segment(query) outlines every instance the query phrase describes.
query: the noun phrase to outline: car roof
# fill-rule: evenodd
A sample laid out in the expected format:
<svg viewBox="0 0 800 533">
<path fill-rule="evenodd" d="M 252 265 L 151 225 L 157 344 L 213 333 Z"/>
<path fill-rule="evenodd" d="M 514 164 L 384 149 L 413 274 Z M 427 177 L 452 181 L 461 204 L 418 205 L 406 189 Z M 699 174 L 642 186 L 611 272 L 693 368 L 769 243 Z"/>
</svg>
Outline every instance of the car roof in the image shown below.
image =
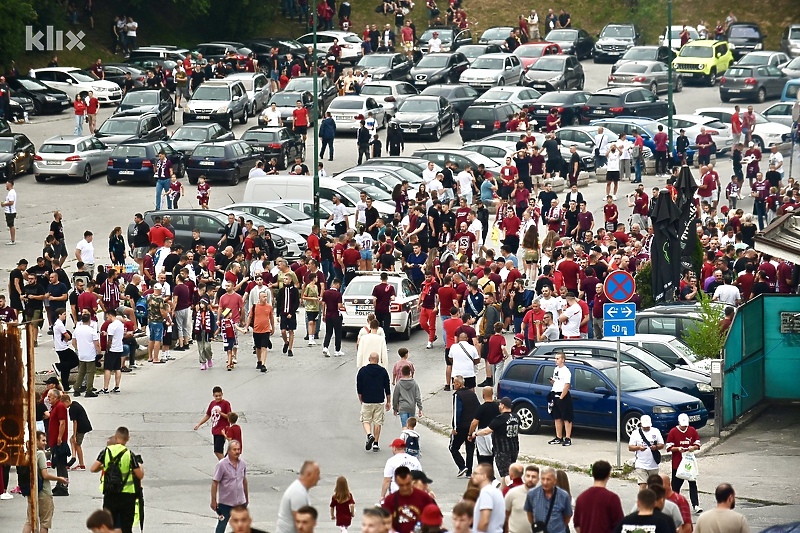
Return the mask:
<svg viewBox="0 0 800 533">
<path fill-rule="evenodd" d="M 620 95 L 635 91 L 641 90 L 639 88 L 619 87 L 604 87 L 590 94 L 593 95 L 602 95 L 611 94 Z"/>
<path fill-rule="evenodd" d="M 53 143 L 68 144 L 77 144 L 87 139 L 93 138 L 93 136 L 91 135 L 75 136 L 77 135 L 59 135 L 48 138 L 43 143 L 48 143 L 55 144 Z"/>
<path fill-rule="evenodd" d="M 396 86 L 402 84 L 410 84 L 406 81 L 400 80 L 378 80 L 374 81 L 370 81 L 363 84 L 362 88 L 366 86 Z"/>
<path fill-rule="evenodd" d="M 239 80 L 234 79 L 230 79 L 230 77 L 226 78 L 218 79 L 213 79 L 205 81 L 203 84 L 206 85 L 230 85 Z"/>
<path fill-rule="evenodd" d="M 407 100 L 430 100 L 437 101 L 440 97 L 437 95 L 429 95 L 415 94 L 417 95 L 412 95 L 407 98 Z"/>
<path fill-rule="evenodd" d="M 45 68 L 31 69 L 31 71 L 36 72 L 47 71 L 70 72 L 79 71 L 84 70 L 77 67 L 43 67 Z"/>
<path fill-rule="evenodd" d="M 714 46 L 715 44 L 724 42 L 726 41 L 719 41 L 711 39 L 695 39 L 686 44 L 697 45 L 699 45 L 707 47 Z"/>
<path fill-rule="evenodd" d="M 180 126 L 180 128 L 186 127 L 187 128 L 208 129 L 218 124 L 211 122 L 188 122 L 190 123 L 185 123 Z"/>
<path fill-rule="evenodd" d="M 584 357 L 578 358 L 567 356 L 564 363 L 595 368 L 599 370 L 603 370 L 616 367 L 616 362 L 605 359 L 598 358 Z M 540 364 L 543 362 L 551 362 L 555 364 L 555 354 L 532 354 L 513 360 L 510 364 L 531 364 L 535 363 Z M 622 362 L 620 366 L 628 366 L 626 363 Z"/>
<path fill-rule="evenodd" d="M 629 61 L 620 66 L 619 68 L 623 68 L 629 65 L 644 65 L 649 67 L 653 66 L 657 64 L 663 64 L 663 62 L 655 60 L 632 60 L 634 61 Z M 651 48 L 656 48 L 655 46 Z"/>
<path fill-rule="evenodd" d="M 506 149 L 511 148 L 515 153 L 515 142 L 510 140 L 490 139 L 483 139 L 479 140 L 473 141 L 464 144 L 464 149 L 468 146 L 486 145 Z"/>
<path fill-rule="evenodd" d="M 487 54 L 484 54 L 475 59 L 484 58 L 507 58 L 511 56 L 513 56 L 513 54 L 509 53 L 491 53 Z"/>
<path fill-rule="evenodd" d="M 518 46 L 518 48 L 523 47 L 544 47 L 553 45 L 558 43 L 556 43 L 547 41 L 541 41 L 537 42 L 532 42 L 524 43 Z"/>
<path fill-rule="evenodd" d="M 626 338 L 621 339 L 621 342 L 625 343 L 635 341 L 642 341 L 659 342 L 668 343 L 674 340 L 680 340 L 673 335 L 663 334 L 654 334 L 636 333 L 634 336 Z"/>
<path fill-rule="evenodd" d="M 280 126 L 252 126 L 245 131 L 245 133 L 251 131 L 274 132 L 282 130 L 287 128 Z"/>
<path fill-rule="evenodd" d="M 152 141 L 137 139 L 129 139 L 119 143 L 118 145 L 132 145 L 149 146 L 158 143 L 166 142 L 158 140 L 156 141 Z"/>
<path fill-rule="evenodd" d="M 341 96 L 337 96 L 331 103 L 331 105 L 336 102 L 347 101 L 357 101 L 362 102 L 366 100 L 366 98 L 372 98 L 372 95 L 345 95 Z"/>
<path fill-rule="evenodd" d="M 259 72 L 238 72 L 227 75 L 225 79 L 250 79 L 256 77 L 260 75 L 263 76 L 263 73 Z"/>
<path fill-rule="evenodd" d="M 205 141 L 199 144 L 206 145 L 220 145 L 224 146 L 229 145 L 234 143 L 243 142 L 239 139 L 230 139 L 226 140 L 213 140 Z"/>
</svg>

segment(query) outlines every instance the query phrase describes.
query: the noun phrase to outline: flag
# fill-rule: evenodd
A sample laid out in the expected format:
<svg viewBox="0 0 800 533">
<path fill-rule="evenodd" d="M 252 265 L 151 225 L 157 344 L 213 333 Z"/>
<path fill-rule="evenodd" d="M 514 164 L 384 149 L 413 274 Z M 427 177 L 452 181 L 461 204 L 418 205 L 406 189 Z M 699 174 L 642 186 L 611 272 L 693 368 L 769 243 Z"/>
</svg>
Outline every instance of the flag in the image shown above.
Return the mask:
<svg viewBox="0 0 800 533">
<path fill-rule="evenodd" d="M 678 223 L 680 219 L 680 213 L 669 191 L 665 189 L 659 192 L 651 217 L 654 230 L 650 250 L 652 289 L 653 299 L 656 304 L 674 300 L 675 289 L 678 285 L 681 271 L 680 244 L 678 237 Z"/>
<path fill-rule="evenodd" d="M 679 219 L 677 225 L 678 236 L 680 247 L 680 259 L 679 274 L 681 268 L 693 269 L 691 257 L 696 247 L 697 236 L 696 231 L 697 208 L 693 200 L 697 188 L 697 184 L 692 174 L 689 166 L 685 165 L 681 167 L 675 186 L 677 193 L 675 204 L 679 213 Z"/>
</svg>

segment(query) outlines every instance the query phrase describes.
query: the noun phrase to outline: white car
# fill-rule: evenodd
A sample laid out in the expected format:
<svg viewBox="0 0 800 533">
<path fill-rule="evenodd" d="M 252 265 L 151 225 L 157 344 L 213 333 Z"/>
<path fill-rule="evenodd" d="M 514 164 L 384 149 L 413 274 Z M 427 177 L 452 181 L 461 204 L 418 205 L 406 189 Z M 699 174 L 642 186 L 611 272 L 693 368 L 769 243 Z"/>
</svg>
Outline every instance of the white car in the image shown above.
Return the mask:
<svg viewBox="0 0 800 533">
<path fill-rule="evenodd" d="M 673 25 L 671 28 L 671 41 L 672 49 L 677 52 L 681 47 L 681 40 L 680 35 L 683 29 L 683 25 Z M 659 45 L 666 47 L 670 45 L 667 32 L 667 28 L 666 25 L 659 36 Z M 690 26 L 688 27 L 689 33 L 689 41 L 696 40 L 700 38 L 699 34 L 695 28 Z"/>
<path fill-rule="evenodd" d="M 696 138 L 700 133 L 700 128 L 705 127 L 707 133 L 711 135 L 719 153 L 725 153 L 731 151 L 733 147 L 733 135 L 730 125 L 712 117 L 700 115 L 677 114 L 673 116 L 673 129 L 684 129 L 690 143 L 694 144 Z M 668 127 L 668 117 L 663 117 L 657 120 L 666 127 Z"/>
<path fill-rule="evenodd" d="M 792 110 L 795 102 L 777 102 L 762 112 L 763 116 L 771 122 L 779 123 L 791 127 L 794 122 L 792 114 Z"/>
<path fill-rule="evenodd" d="M 313 219 L 314 215 L 314 203 L 312 199 L 296 199 L 291 198 L 264 202 L 266 204 L 284 206 L 300 211 L 307 215 Z M 334 203 L 330 200 L 320 198 L 319 203 L 319 216 L 321 226 L 330 231 L 335 229 L 333 222 L 326 222 L 333 212 Z M 348 217 L 350 227 L 355 227 L 355 208 L 348 208 L 349 213 Z"/>
<path fill-rule="evenodd" d="M 378 103 L 374 97 L 370 96 L 345 95 L 336 97 L 328 107 L 327 112 L 330 112 L 338 130 L 345 130 L 354 131 L 360 128 L 360 121 L 367 119 L 368 113 L 372 112 L 377 124 L 377 130 L 385 127 L 388 121 L 388 117 L 386 112 L 382 105 Z"/>
<path fill-rule="evenodd" d="M 356 276 L 347 286 L 342 296 L 345 308 L 342 327 L 345 333 L 351 332 L 356 334 L 366 323 L 366 318 L 370 313 L 374 313 L 374 307 L 372 294 L 374 287 L 381 282 L 380 275 L 374 272 L 357 272 Z M 410 337 L 411 329 L 419 325 L 420 315 L 418 304 L 420 296 L 419 292 L 404 272 L 387 272 L 389 278 L 388 282 L 394 287 L 396 295 L 395 301 L 391 303 L 391 328 L 406 340 Z"/>
<path fill-rule="evenodd" d="M 507 53 L 494 53 L 480 56 L 460 75 L 460 82 L 471 86 L 477 89 L 489 89 L 493 87 L 505 85 L 523 85 L 523 70 L 521 62 L 517 56 Z"/>
<path fill-rule="evenodd" d="M 110 81 L 96 79 L 80 69 L 73 67 L 48 67 L 39 69 L 30 69 L 30 76 L 39 80 L 46 85 L 52 88 L 64 91 L 73 102 L 78 94 L 91 91 L 101 104 L 119 103 L 122 98 L 122 91 L 119 85 Z"/>
<path fill-rule="evenodd" d="M 626 344 L 638 346 L 646 351 L 651 353 L 663 361 L 674 366 L 693 368 L 707 372 L 710 371 L 710 359 L 701 360 L 697 354 L 687 345 L 679 339 L 671 335 L 663 334 L 637 334 L 622 341 Z"/>
<path fill-rule="evenodd" d="M 326 31 L 317 31 L 317 49 L 326 53 L 333 44 L 334 38 L 338 39 L 338 44 L 342 48 L 340 60 L 354 64 L 358 62 L 362 55 L 362 51 L 361 47 L 362 39 L 356 34 L 352 32 L 338 31 Z M 313 45 L 313 33 L 309 33 L 297 38 L 298 42 L 308 47 Z"/>
<path fill-rule="evenodd" d="M 762 151 L 767 147 L 787 143 L 791 141 L 791 127 L 775 122 L 771 122 L 758 112 L 755 112 L 756 120 L 756 126 L 751 136 L 752 140 Z M 734 109 L 731 107 L 711 107 L 697 109 L 694 114 L 715 118 L 726 124 L 730 124 Z"/>
<path fill-rule="evenodd" d="M 390 173 L 377 167 L 372 168 L 357 167 L 339 173 L 334 177 L 353 185 L 357 188 L 361 184 L 371 185 L 376 187 L 391 195 L 395 186 L 402 183 L 401 179 Z M 416 189 L 412 186 L 409 187 L 409 196 L 416 194 Z"/>
<path fill-rule="evenodd" d="M 239 72 L 227 76 L 226 80 L 240 80 L 244 86 L 249 98 L 250 103 L 249 116 L 257 116 L 259 112 L 265 109 L 271 96 L 271 86 L 269 81 L 263 73 L 257 72 Z"/>
<path fill-rule="evenodd" d="M 381 81 L 371 81 L 364 84 L 361 89 L 360 94 L 363 96 L 372 96 L 383 105 L 386 112 L 389 116 L 394 116 L 398 107 L 410 96 L 419 95 L 418 91 L 412 84 L 403 81 L 383 80 Z"/>
<path fill-rule="evenodd" d="M 490 158 L 498 164 L 505 165 L 505 157 L 515 157 L 517 152 L 516 147 L 516 141 L 498 140 L 491 140 L 481 139 L 483 140 L 469 142 L 463 145 L 462 149 L 478 153 Z"/>
</svg>

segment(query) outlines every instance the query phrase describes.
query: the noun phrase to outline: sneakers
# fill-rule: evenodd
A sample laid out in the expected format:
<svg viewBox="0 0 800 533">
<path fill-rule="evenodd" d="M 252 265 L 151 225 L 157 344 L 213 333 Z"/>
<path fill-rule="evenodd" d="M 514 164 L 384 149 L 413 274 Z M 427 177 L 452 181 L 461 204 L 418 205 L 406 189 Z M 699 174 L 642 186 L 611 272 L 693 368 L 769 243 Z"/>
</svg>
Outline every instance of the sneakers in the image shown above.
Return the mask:
<svg viewBox="0 0 800 533">
<path fill-rule="evenodd" d="M 377 442 L 375 442 L 372 447 L 372 451 L 378 453 L 376 452 L 380 452 L 380 448 Z"/>
<path fill-rule="evenodd" d="M 285 355 L 287 353 L 289 349 L 289 345 L 288 343 L 284 343 L 282 350 L 282 351 Z"/>
<path fill-rule="evenodd" d="M 10 241 L 5 243 L 5 244 L 11 246 L 16 244 L 16 242 L 14 241 Z M 4 499 L 1 497 L 0 495 L 0 499 Z M 9 498 L 4 498 L 7 499 Z"/>
<path fill-rule="evenodd" d="M 565 438 L 562 443 L 562 446 L 571 446 L 572 442 L 571 443 L 571 438 Z"/>
<path fill-rule="evenodd" d="M 372 434 L 368 434 L 366 440 L 365 450 L 368 451 L 372 448 L 375 441 L 375 439 L 373 435 Z"/>
<path fill-rule="evenodd" d="M 71 469 L 75 464 L 77 462 L 77 458 L 76 457 L 72 457 L 67 463 L 67 467 Z"/>
<path fill-rule="evenodd" d="M 119 393 L 121 392 L 119 387 L 113 387 L 115 388 L 111 389 L 111 393 Z"/>
<path fill-rule="evenodd" d="M 431 349 L 433 347 L 433 343 L 429 341 L 426 346 L 426 349 Z"/>
<path fill-rule="evenodd" d="M 457 478 L 460 478 L 466 476 L 468 469 L 465 467 L 458 471 Z"/>
<path fill-rule="evenodd" d="M 293 351 L 290 349 L 289 349 L 287 354 L 288 356 L 289 357 L 293 357 Z"/>
<path fill-rule="evenodd" d="M 209 368 L 209 369 L 213 367 L 213 360 L 209 359 L 207 362 L 207 368 Z"/>
<path fill-rule="evenodd" d="M 328 348 L 326 347 L 324 347 L 322 351 L 322 354 L 326 357 L 330 357 L 330 353 Z"/>
<path fill-rule="evenodd" d="M 22 494 L 21 488 L 18 486 L 17 486 L 9 491 L 12 494 Z M 48 465 L 48 469 L 52 467 Z"/>
<path fill-rule="evenodd" d="M 86 471 L 86 467 L 82 465 L 77 465 L 71 468 L 70 467 L 70 471 Z"/>
<path fill-rule="evenodd" d="M 109 389 L 102 389 L 98 391 L 98 394 L 109 394 Z M 88 397 L 88 394 L 87 395 Z"/>
<path fill-rule="evenodd" d="M 335 351 L 334 354 L 335 357 L 341 357 L 345 354 L 341 351 Z"/>
<path fill-rule="evenodd" d="M 564 443 L 563 442 L 561 438 L 556 437 L 554 438 L 548 442 L 548 444 L 552 445 L 556 445 Z"/>
<path fill-rule="evenodd" d="M 5 492 L 1 494 L 0 495 L 0 500 L 9 500 L 13 499 L 13 495 L 9 493 Z"/>
<path fill-rule="evenodd" d="M 451 386 L 449 385 L 445 385 L 443 390 L 446 391 L 451 391 Z"/>
<path fill-rule="evenodd" d="M 695 505 L 694 507 L 693 505 L 693 512 L 697 514 L 699 514 L 703 512 L 703 508 L 699 505 Z"/>
<path fill-rule="evenodd" d="M 208 368 L 206 363 L 202 363 L 200 367 L 200 370 L 203 371 L 207 370 L 207 368 Z"/>
<path fill-rule="evenodd" d="M 262 366 L 263 366 L 261 361 L 257 361 L 256 368 L 258 370 L 260 370 Z"/>
<path fill-rule="evenodd" d="M 84 395 L 87 399 L 88 398 L 98 397 L 98 394 L 90 391 L 89 391 L 84 394 Z"/>
<path fill-rule="evenodd" d="M 266 373 L 268 370 L 266 366 L 262 365 L 260 368 L 261 373 Z"/>
<path fill-rule="evenodd" d="M 312 338 L 308 342 L 308 346 L 316 346 L 317 344 L 316 340 Z"/>
</svg>

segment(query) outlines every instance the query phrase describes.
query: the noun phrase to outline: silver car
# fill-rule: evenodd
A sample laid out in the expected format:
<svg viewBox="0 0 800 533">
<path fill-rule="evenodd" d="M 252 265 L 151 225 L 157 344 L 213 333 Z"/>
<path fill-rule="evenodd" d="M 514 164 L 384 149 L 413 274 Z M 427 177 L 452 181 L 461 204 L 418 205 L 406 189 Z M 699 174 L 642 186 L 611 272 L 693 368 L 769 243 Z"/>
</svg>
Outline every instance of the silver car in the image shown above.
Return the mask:
<svg viewBox="0 0 800 533">
<path fill-rule="evenodd" d="M 398 107 L 410 96 L 419 94 L 417 89 L 410 83 L 402 81 L 371 81 L 364 84 L 361 89 L 360 94 L 374 97 L 378 101 L 383 105 L 384 109 L 389 116 L 394 116 Z"/>
<path fill-rule="evenodd" d="M 471 86 L 477 89 L 489 89 L 493 87 L 505 85 L 522 85 L 523 70 L 521 62 L 517 56 L 507 53 L 496 53 L 494 54 L 486 54 L 477 58 L 460 76 L 460 82 Z"/>
<path fill-rule="evenodd" d="M 285 206 L 302 212 L 313 220 L 314 214 L 314 202 L 312 198 L 304 199 L 290 199 L 284 199 L 264 202 L 265 205 L 274 205 Z M 325 223 L 333 213 L 334 204 L 330 199 L 319 198 L 319 217 L 321 226 L 330 231 L 335 229 L 333 222 Z M 351 227 L 355 227 L 355 209 L 349 209 L 348 219 Z"/>
<path fill-rule="evenodd" d="M 768 121 L 783 124 L 792 128 L 794 122 L 792 116 L 792 110 L 795 102 L 778 102 L 769 107 L 762 112 L 762 114 Z"/>
<path fill-rule="evenodd" d="M 376 122 L 376 129 L 380 129 L 386 126 L 388 119 L 383 105 L 378 103 L 376 98 L 371 96 L 351 95 L 337 96 L 331 103 L 327 110 L 330 112 L 338 130 L 354 132 L 360 128 L 360 121 L 368 119 L 368 114 L 371 113 Z"/>
<path fill-rule="evenodd" d="M 81 177 L 83 182 L 88 183 L 92 176 L 105 173 L 107 169 L 108 159 L 111 153 L 112 149 L 97 139 L 91 136 L 62 135 L 49 138 L 37 151 L 33 166 L 36 182 L 44 182 L 50 177 Z"/>
<path fill-rule="evenodd" d="M 782 70 L 785 75 L 791 78 L 800 78 L 800 55 L 788 63 Z"/>
<path fill-rule="evenodd" d="M 279 204 L 259 203 L 253 203 L 243 202 L 231 204 L 220 209 L 226 212 L 230 210 L 237 211 L 242 211 L 266 221 L 270 223 L 290 228 L 306 239 L 311 232 L 313 224 L 313 218 L 298 209 Z"/>
<path fill-rule="evenodd" d="M 224 79 L 229 80 L 237 80 L 242 82 L 249 98 L 249 116 L 257 116 L 260 111 L 266 108 L 271 95 L 271 86 L 269 81 L 263 73 L 257 72 L 242 72 L 229 75 Z"/>
<path fill-rule="evenodd" d="M 659 61 L 631 61 L 621 65 L 614 73 L 608 76 L 608 87 L 636 87 L 647 88 L 654 94 L 668 91 L 669 74 L 667 65 Z M 672 77 L 674 91 L 680 93 L 683 89 L 683 78 L 677 71 L 673 70 Z"/>
</svg>

